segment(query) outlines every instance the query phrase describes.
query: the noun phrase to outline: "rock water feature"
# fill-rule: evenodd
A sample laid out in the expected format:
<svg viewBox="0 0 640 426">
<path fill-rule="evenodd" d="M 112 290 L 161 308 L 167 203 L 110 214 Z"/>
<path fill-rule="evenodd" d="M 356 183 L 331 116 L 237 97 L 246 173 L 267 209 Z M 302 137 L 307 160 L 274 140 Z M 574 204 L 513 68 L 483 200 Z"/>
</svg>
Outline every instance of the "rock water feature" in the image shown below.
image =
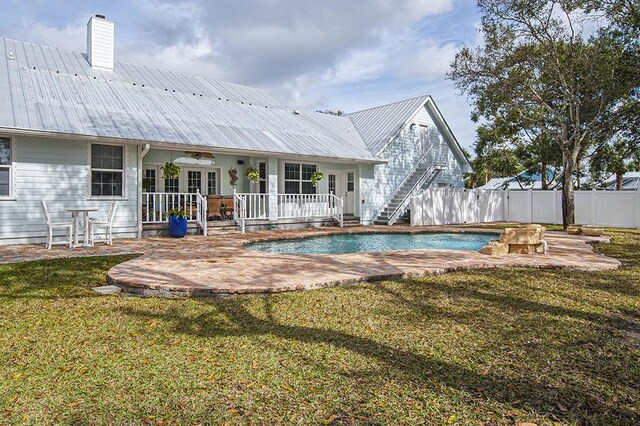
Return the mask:
<svg viewBox="0 0 640 426">
<path fill-rule="evenodd" d="M 520 254 L 545 254 L 547 251 L 547 244 L 544 238 L 544 234 L 545 228 L 540 225 L 533 224 L 529 225 L 522 225 L 516 228 L 505 228 L 497 241 L 491 241 L 484 246 L 480 251 L 481 253 L 493 256 L 499 256 L 511 253 Z"/>
</svg>

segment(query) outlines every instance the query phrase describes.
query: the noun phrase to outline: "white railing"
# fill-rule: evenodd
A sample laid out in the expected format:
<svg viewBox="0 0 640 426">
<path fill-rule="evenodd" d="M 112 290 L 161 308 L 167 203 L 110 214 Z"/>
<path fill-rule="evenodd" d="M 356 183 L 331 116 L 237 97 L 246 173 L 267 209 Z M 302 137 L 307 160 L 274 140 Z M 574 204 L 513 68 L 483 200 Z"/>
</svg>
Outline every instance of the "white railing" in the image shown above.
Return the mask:
<svg viewBox="0 0 640 426">
<path fill-rule="evenodd" d="M 319 217 L 332 217 L 342 213 L 342 207 L 341 200 L 332 194 L 278 194 L 278 218 L 296 218 Z"/>
<path fill-rule="evenodd" d="M 203 197 L 197 193 L 142 193 L 142 222 L 146 224 L 159 223 L 166 223 L 168 211 L 175 209 L 181 209 L 187 211 L 187 221 L 198 221 L 199 206 L 198 201 L 198 197 Z M 206 200 L 203 204 L 206 210 Z M 206 220 L 206 212 L 203 219 Z"/>
<path fill-rule="evenodd" d="M 198 225 L 202 231 L 203 236 L 207 236 L 207 219 L 208 215 L 207 210 L 208 206 L 206 198 L 201 195 L 198 189 L 196 200 L 197 200 L 197 212 L 196 221 Z"/>
<path fill-rule="evenodd" d="M 233 198 L 234 206 L 233 213 L 233 217 L 236 223 L 240 228 L 241 233 L 245 233 L 246 210 L 246 206 L 245 199 L 242 195 L 234 191 Z"/>
<path fill-rule="evenodd" d="M 344 225 L 344 200 L 336 196 L 332 193 L 330 193 L 330 200 L 334 205 L 334 211 L 333 218 L 338 221 L 340 227 L 342 228 Z"/>
<path fill-rule="evenodd" d="M 234 194 L 243 199 L 246 207 L 245 219 L 268 219 L 268 211 L 269 207 L 268 200 L 268 194 L 252 193 L 236 193 Z"/>
</svg>

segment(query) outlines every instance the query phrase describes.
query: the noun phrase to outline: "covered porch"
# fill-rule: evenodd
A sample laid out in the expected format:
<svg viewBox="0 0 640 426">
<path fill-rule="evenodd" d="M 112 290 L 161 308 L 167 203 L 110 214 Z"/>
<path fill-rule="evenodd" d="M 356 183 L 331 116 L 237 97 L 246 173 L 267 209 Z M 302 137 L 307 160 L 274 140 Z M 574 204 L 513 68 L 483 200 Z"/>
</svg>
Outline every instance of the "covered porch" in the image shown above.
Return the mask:
<svg viewBox="0 0 640 426">
<path fill-rule="evenodd" d="M 206 234 L 210 230 L 236 229 L 242 232 L 248 229 L 271 229 L 328 225 L 343 226 L 345 215 L 353 220 L 358 216 L 360 165 L 354 162 L 295 156 L 256 156 L 230 152 L 195 151 L 165 147 L 153 147 L 141 153 L 141 175 L 140 224 L 143 235 L 156 235 L 166 228 L 167 215 L 170 210 L 179 209 L 186 211 L 191 232 Z M 177 177 L 165 176 L 165 169 L 169 163 L 179 167 L 180 171 Z M 245 174 L 248 169 L 258 173 L 250 180 Z M 322 178 L 314 183 L 312 176 L 322 173 Z"/>
</svg>

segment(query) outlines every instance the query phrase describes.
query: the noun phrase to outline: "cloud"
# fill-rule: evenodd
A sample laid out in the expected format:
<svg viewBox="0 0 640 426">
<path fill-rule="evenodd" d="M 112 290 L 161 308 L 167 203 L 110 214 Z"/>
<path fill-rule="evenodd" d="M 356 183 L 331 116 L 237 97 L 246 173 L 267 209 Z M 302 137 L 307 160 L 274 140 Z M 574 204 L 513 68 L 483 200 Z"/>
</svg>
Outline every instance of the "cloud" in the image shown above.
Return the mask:
<svg viewBox="0 0 640 426">
<path fill-rule="evenodd" d="M 473 43 L 476 34 L 469 17 L 475 19 L 472 2 L 465 0 L 299 0 L 295 1 L 275 0 L 181 0 L 116 0 L 106 3 L 95 0 L 69 0 L 60 4 L 33 0 L 9 0 L 9 18 L 4 35 L 28 41 L 74 50 L 85 51 L 87 20 L 92 13 L 101 12 L 116 23 L 116 58 L 123 61 L 144 64 L 263 88 L 283 103 L 311 109 L 331 108 L 349 111 L 437 91 L 458 115 L 466 108 L 466 100 L 454 96 L 451 84 L 444 82 L 444 76 L 456 49 L 465 41 Z M 472 127 L 466 119 L 450 120 L 452 127 Z"/>
</svg>

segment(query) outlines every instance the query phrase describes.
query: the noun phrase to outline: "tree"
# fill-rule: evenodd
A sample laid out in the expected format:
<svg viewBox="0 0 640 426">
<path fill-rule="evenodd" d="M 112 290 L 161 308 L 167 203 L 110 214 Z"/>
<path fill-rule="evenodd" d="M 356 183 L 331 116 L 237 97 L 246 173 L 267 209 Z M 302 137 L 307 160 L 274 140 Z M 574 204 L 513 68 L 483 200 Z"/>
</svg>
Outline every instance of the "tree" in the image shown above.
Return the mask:
<svg viewBox="0 0 640 426">
<path fill-rule="evenodd" d="M 611 175 L 615 175 L 616 179 L 616 190 L 622 190 L 623 176 L 627 172 L 640 170 L 640 143 L 636 141 L 624 138 L 620 138 L 599 148 L 592 156 L 590 170 L 593 181 L 601 183 Z"/>
<path fill-rule="evenodd" d="M 488 126 L 500 129 L 501 135 L 510 138 L 527 147 L 533 147 L 533 141 L 553 141 L 561 153 L 562 167 L 563 222 L 565 226 L 573 223 L 575 214 L 573 176 L 580 159 L 595 140 L 603 140 L 616 134 L 625 116 L 632 116 L 637 104 L 634 100 L 640 79 L 640 65 L 638 51 L 628 48 L 621 39 L 601 30 L 587 37 L 579 25 L 580 19 L 585 19 L 581 7 L 586 3 L 576 0 L 478 0 L 477 5 L 482 14 L 481 32 L 484 38 L 483 44 L 475 49 L 465 47 L 456 54 L 449 76 L 460 90 L 471 98 L 475 109 L 472 118 L 485 121 Z M 590 10 L 603 11 L 604 5 L 593 3 Z"/>
<path fill-rule="evenodd" d="M 344 114 L 345 113 L 341 110 L 334 111 L 332 110 L 318 110 L 315 112 L 326 114 L 338 116 L 343 116 Z"/>
</svg>

